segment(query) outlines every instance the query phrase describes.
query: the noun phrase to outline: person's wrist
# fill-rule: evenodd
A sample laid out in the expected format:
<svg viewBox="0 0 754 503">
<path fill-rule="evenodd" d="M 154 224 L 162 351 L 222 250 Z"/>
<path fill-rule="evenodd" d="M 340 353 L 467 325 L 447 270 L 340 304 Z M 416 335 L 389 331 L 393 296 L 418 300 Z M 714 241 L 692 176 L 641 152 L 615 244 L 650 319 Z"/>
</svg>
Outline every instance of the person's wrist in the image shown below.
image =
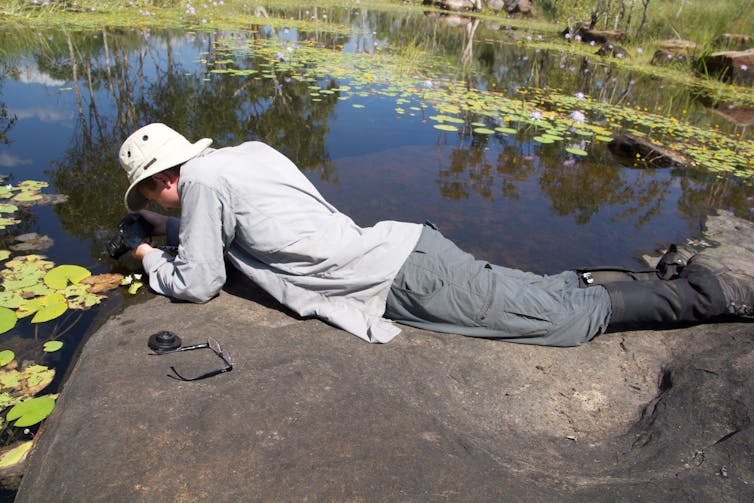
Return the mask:
<svg viewBox="0 0 754 503">
<path fill-rule="evenodd" d="M 156 249 L 147 243 L 145 242 L 140 244 L 133 250 L 132 255 L 137 259 L 141 261 L 146 255 Z"/>
</svg>

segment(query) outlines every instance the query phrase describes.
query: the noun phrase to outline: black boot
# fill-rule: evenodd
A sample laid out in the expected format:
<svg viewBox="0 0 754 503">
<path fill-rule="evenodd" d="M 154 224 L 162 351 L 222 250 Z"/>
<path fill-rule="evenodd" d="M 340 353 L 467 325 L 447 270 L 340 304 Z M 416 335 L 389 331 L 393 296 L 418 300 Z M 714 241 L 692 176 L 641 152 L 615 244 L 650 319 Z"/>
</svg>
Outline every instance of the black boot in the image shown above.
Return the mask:
<svg viewBox="0 0 754 503">
<path fill-rule="evenodd" d="M 742 271 L 734 271 L 707 255 L 701 254 L 690 259 L 688 265 L 681 274 L 682 277 L 692 278 L 699 275 L 710 274 L 717 280 L 724 296 L 727 314 L 744 317 L 754 317 L 754 277 Z"/>
<path fill-rule="evenodd" d="M 727 312 L 727 304 L 724 292 L 715 276 L 706 272 L 672 280 L 631 281 L 611 283 L 604 285 L 610 295 L 612 306 L 612 312 L 608 328 L 629 328 L 666 326 L 682 323 L 694 323 L 708 320 Z"/>
</svg>

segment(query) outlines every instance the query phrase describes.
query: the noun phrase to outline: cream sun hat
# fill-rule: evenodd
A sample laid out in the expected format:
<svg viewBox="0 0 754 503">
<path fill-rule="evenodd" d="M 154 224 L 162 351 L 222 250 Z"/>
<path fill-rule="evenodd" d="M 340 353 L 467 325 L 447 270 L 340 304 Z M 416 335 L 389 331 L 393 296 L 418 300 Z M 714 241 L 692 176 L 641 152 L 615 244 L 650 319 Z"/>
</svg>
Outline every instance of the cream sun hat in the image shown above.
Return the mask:
<svg viewBox="0 0 754 503">
<path fill-rule="evenodd" d="M 123 198 L 128 211 L 136 211 L 144 207 L 147 201 L 136 188 L 139 183 L 152 175 L 181 164 L 195 157 L 203 151 L 212 143 L 212 139 L 204 138 L 192 144 L 182 135 L 164 124 L 158 123 L 152 123 L 139 129 L 126 139 L 120 148 L 119 157 L 120 164 L 126 173 L 130 184 Z"/>
</svg>

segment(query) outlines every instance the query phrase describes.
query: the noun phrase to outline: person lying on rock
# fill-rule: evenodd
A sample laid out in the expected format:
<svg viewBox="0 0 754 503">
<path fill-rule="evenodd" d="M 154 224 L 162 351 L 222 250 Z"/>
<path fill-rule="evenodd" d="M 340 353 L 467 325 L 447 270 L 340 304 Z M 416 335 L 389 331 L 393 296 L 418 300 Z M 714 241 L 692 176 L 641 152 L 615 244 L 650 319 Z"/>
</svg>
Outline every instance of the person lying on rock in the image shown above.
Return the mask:
<svg viewBox="0 0 754 503">
<path fill-rule="evenodd" d="M 687 257 L 674 248 L 670 262 L 677 266 L 667 280 L 658 274 L 624 274 L 602 281 L 599 272 L 579 274 L 576 270 L 545 276 L 499 266 L 475 258 L 444 237 L 433 225 L 386 221 L 362 228 L 328 202 L 290 160 L 267 144 L 253 141 L 214 150 L 206 138 L 193 143 L 163 123 L 145 125 L 126 139 L 118 155 L 130 183 L 124 198 L 128 211 L 141 213 L 153 226 L 155 235 L 166 234 L 168 242 L 179 246 L 175 256 L 143 242 L 131 254 L 142 262 L 152 289 L 160 294 L 192 302 L 205 302 L 216 296 L 226 281 L 226 260 L 275 299 L 302 316 L 316 316 L 367 341 L 386 344 L 401 331 L 393 322 L 430 330 L 549 346 L 572 346 L 582 344 L 605 332 L 636 324 L 653 324 L 658 327 L 687 322 L 701 322 L 723 315 L 754 316 L 754 278 L 722 266 L 702 254 Z M 149 200 L 167 209 L 180 209 L 180 220 L 143 209 Z"/>
</svg>

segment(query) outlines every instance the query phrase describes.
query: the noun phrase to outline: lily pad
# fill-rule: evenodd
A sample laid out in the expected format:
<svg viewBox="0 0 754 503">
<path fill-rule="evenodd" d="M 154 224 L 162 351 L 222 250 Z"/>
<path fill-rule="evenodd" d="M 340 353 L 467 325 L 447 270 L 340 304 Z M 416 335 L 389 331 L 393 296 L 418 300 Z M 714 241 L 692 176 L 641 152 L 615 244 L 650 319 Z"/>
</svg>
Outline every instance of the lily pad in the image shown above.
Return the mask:
<svg viewBox="0 0 754 503">
<path fill-rule="evenodd" d="M 56 293 L 39 297 L 30 300 L 18 308 L 17 313 L 17 317 L 22 318 L 34 314 L 31 323 L 42 323 L 56 318 L 62 315 L 68 309 L 68 305 L 65 297 L 59 293 Z"/>
<path fill-rule="evenodd" d="M 29 399 L 14 406 L 9 410 L 6 416 L 6 420 L 11 421 L 17 421 L 13 424 L 17 427 L 24 427 L 31 426 L 40 422 L 50 415 L 55 406 L 55 400 L 50 396 L 43 396 Z"/>
<path fill-rule="evenodd" d="M 136 294 L 141 287 L 143 287 L 143 283 L 140 281 L 135 281 L 129 286 L 128 291 L 128 293 L 132 295 Z"/>
<path fill-rule="evenodd" d="M 120 285 L 124 278 L 123 274 L 111 273 L 107 273 L 90 276 L 81 280 L 80 283 L 87 285 L 87 291 L 91 293 L 97 293 L 107 291 L 116 288 Z"/>
<path fill-rule="evenodd" d="M 15 312 L 8 308 L 4 307 L 0 307 L 0 334 L 8 331 L 15 327 L 17 321 L 17 317 Z"/>
<path fill-rule="evenodd" d="M 9 350 L 3 350 L 1 351 L 0 352 L 0 366 L 4 366 L 11 362 L 15 358 L 15 354 L 13 351 Z"/>
<path fill-rule="evenodd" d="M 0 454 L 0 469 L 10 468 L 22 462 L 33 445 L 33 440 L 28 440 L 12 447 Z"/>
<path fill-rule="evenodd" d="M 458 131 L 458 127 L 448 124 L 435 124 L 433 127 L 440 130 L 445 131 L 454 132 Z"/>
<path fill-rule="evenodd" d="M 53 341 L 48 341 L 43 344 L 43 351 L 49 353 L 55 352 L 62 348 L 63 346 L 63 342 L 55 340 Z"/>
<path fill-rule="evenodd" d="M 74 284 L 79 284 L 81 280 L 91 275 L 90 271 L 83 267 L 75 265 L 61 265 L 52 269 L 45 275 L 44 280 L 45 284 L 51 288 L 58 290 L 61 290 L 67 287 L 69 281 Z"/>
<path fill-rule="evenodd" d="M 585 156 L 588 154 L 585 150 L 575 147 L 569 147 L 564 150 L 574 155 L 581 156 Z"/>
</svg>

